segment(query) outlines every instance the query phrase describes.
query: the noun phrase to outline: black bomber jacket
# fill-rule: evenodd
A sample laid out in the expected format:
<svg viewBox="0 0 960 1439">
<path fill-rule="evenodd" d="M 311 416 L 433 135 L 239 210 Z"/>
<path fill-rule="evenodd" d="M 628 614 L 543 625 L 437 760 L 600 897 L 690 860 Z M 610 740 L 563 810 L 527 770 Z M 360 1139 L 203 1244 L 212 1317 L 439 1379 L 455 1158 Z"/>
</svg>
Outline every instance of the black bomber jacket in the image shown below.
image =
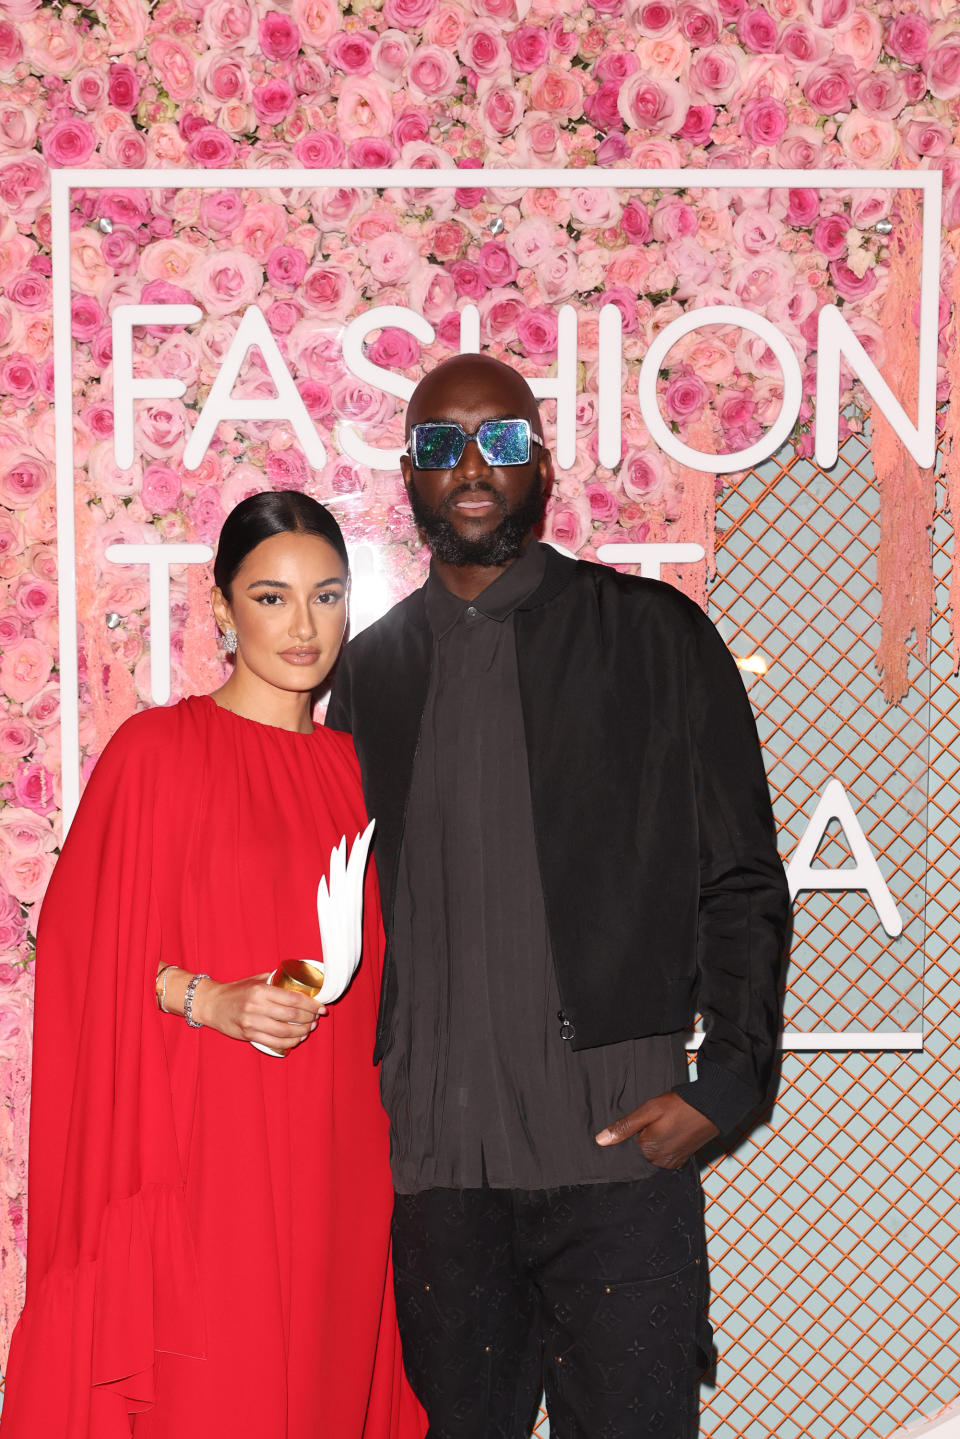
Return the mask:
<svg viewBox="0 0 960 1439">
<path fill-rule="evenodd" d="M 776 848 L 770 800 L 752 713 L 739 672 L 718 633 L 699 607 L 669 585 L 563 557 L 549 546 L 542 584 L 513 613 L 537 850 L 557 983 L 576 1049 L 689 1028 L 699 1008 L 706 1033 L 697 1059 L 698 1079 L 676 1091 L 725 1131 L 761 1101 L 769 1081 L 780 1027 L 780 984 L 790 909 L 786 881 Z M 422 590 L 417 590 L 348 644 L 336 672 L 326 724 L 352 734 L 359 758 L 368 813 L 376 818 L 375 847 L 387 937 L 376 1055 L 388 1047 L 397 983 L 390 942 L 394 894 L 407 800 L 431 668 L 432 641 Z"/>
</svg>

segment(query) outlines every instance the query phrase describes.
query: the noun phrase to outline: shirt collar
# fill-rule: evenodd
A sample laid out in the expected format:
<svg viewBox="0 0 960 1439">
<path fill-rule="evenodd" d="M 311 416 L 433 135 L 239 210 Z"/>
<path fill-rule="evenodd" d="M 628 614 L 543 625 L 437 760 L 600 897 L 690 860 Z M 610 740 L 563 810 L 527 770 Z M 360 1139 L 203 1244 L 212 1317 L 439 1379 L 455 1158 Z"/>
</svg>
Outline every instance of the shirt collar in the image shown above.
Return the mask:
<svg viewBox="0 0 960 1439">
<path fill-rule="evenodd" d="M 442 638 L 465 614 L 468 608 L 474 607 L 489 619 L 503 622 L 537 589 L 544 577 L 546 566 L 546 547 L 531 539 L 522 555 L 472 601 L 462 599 L 450 592 L 438 577 L 432 563 L 425 587 L 425 601 L 428 620 L 436 638 Z"/>
</svg>

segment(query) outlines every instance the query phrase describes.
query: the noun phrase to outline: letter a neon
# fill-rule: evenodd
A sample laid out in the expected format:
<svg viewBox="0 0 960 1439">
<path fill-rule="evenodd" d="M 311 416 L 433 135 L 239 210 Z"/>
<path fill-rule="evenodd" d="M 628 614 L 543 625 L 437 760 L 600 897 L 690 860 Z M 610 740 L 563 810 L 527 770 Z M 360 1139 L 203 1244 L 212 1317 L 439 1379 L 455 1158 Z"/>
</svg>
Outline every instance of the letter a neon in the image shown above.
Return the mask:
<svg viewBox="0 0 960 1439">
<path fill-rule="evenodd" d="M 893 938 L 900 935 L 903 927 L 899 912 L 842 784 L 834 778 L 828 782 L 811 818 L 797 845 L 786 871 L 791 899 L 800 891 L 813 890 L 867 891 L 886 933 Z M 830 821 L 839 821 L 854 861 L 853 866 L 833 869 L 812 864 Z"/>
</svg>

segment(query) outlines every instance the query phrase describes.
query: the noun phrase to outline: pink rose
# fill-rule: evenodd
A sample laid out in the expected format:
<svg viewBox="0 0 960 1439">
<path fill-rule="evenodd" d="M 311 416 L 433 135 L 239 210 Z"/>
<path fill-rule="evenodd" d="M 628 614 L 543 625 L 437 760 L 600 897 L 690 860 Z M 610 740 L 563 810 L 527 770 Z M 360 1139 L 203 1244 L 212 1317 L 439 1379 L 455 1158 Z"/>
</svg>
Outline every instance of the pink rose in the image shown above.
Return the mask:
<svg viewBox="0 0 960 1439">
<path fill-rule="evenodd" d="M 618 474 L 625 493 L 630 499 L 641 502 L 653 502 L 662 494 L 665 477 L 665 464 L 658 450 L 651 449 L 630 449 L 625 456 Z"/>
<path fill-rule="evenodd" d="M 778 31 L 776 23 L 766 10 L 759 6 L 754 9 L 746 10 L 740 15 L 737 26 L 737 34 L 747 49 L 757 53 L 773 53 L 777 48 Z"/>
<path fill-rule="evenodd" d="M 864 9 L 857 9 L 843 26 L 833 33 L 836 50 L 850 57 L 859 70 L 871 70 L 875 65 L 882 47 L 883 27 L 876 15 Z"/>
<path fill-rule="evenodd" d="M 97 139 L 95 132 L 87 122 L 77 117 L 58 121 L 45 130 L 41 144 L 44 157 L 51 166 L 80 167 L 87 163 L 96 149 Z"/>
<path fill-rule="evenodd" d="M 74 73 L 70 83 L 70 96 L 75 107 L 87 113 L 98 110 L 106 103 L 107 95 L 106 76 L 102 70 L 89 67 L 84 67 Z"/>
<path fill-rule="evenodd" d="M 840 125 L 837 138 L 843 150 L 844 156 L 862 168 L 885 168 L 891 165 L 900 148 L 899 134 L 890 120 L 877 119 L 859 110 L 844 118 Z"/>
<path fill-rule="evenodd" d="M 150 154 L 146 137 L 131 126 L 116 130 L 108 137 L 104 151 L 105 162 L 112 167 L 125 168 L 140 168 L 146 166 Z"/>
<path fill-rule="evenodd" d="M 394 409 L 394 400 L 382 391 L 347 374 L 336 381 L 332 388 L 332 400 L 335 411 L 343 418 L 362 425 L 376 425 L 387 419 Z"/>
<path fill-rule="evenodd" d="M 392 142 L 388 138 L 370 137 L 352 141 L 347 150 L 347 164 L 354 168 L 389 168 L 396 160 L 398 152 Z"/>
<path fill-rule="evenodd" d="M 406 331 L 393 327 L 387 327 L 382 330 L 377 338 L 368 348 L 368 355 L 373 363 L 392 371 L 404 371 L 419 363 L 421 354 L 420 343 Z"/>
<path fill-rule="evenodd" d="M 263 85 L 254 89 L 252 96 L 252 102 L 255 115 L 261 124 L 272 125 L 279 124 L 293 109 L 296 103 L 295 93 L 287 81 L 279 78 L 271 78 Z"/>
<path fill-rule="evenodd" d="M 161 36 L 151 41 L 148 54 L 151 66 L 155 72 L 160 83 L 172 99 L 182 103 L 194 97 L 196 90 L 195 57 L 192 51 L 185 45 L 167 36 Z"/>
<path fill-rule="evenodd" d="M 101 252 L 106 263 L 114 270 L 134 270 L 139 259 L 140 249 L 137 234 L 123 226 L 115 226 L 111 232 L 103 236 L 101 243 Z"/>
<path fill-rule="evenodd" d="M 590 502 L 584 495 L 574 498 L 557 497 L 549 504 L 544 525 L 544 538 L 576 554 L 586 543 L 592 531 L 592 520 Z"/>
<path fill-rule="evenodd" d="M 372 53 L 376 37 L 375 33 L 370 31 L 355 30 L 350 32 L 344 31 L 332 37 L 327 47 L 327 54 L 331 64 L 345 73 L 353 75 L 368 75 L 373 68 Z"/>
<path fill-rule="evenodd" d="M 651 234 L 651 226 L 649 214 L 646 206 L 639 200 L 632 197 L 625 207 L 621 215 L 620 222 L 621 227 L 630 242 L 636 245 L 644 244 Z"/>
<path fill-rule="evenodd" d="M 146 223 L 153 209 L 152 199 L 148 201 L 147 192 L 143 189 L 130 188 L 123 190 L 105 190 L 100 193 L 96 214 L 107 218 L 115 224 L 123 224 L 135 230 L 141 225 Z"/>
<path fill-rule="evenodd" d="M 884 38 L 884 47 L 887 53 L 909 65 L 920 65 L 926 56 L 930 41 L 931 27 L 929 20 L 921 14 L 914 13 L 897 15 L 889 25 Z"/>
<path fill-rule="evenodd" d="M 684 200 L 670 196 L 660 201 L 655 208 L 652 223 L 652 233 L 657 240 L 665 241 L 689 237 L 696 234 L 699 226 L 697 213 L 692 204 Z"/>
<path fill-rule="evenodd" d="M 699 417 L 709 397 L 707 387 L 696 374 L 676 376 L 670 380 L 662 397 L 661 404 L 667 418 L 672 421 L 687 422 Z"/>
<path fill-rule="evenodd" d="M 788 206 L 786 216 L 787 223 L 794 226 L 807 227 L 814 222 L 819 212 L 819 196 L 817 190 L 807 189 L 790 189 L 788 193 Z"/>
<path fill-rule="evenodd" d="M 56 607 L 56 585 L 38 576 L 28 575 L 20 580 L 16 587 L 15 601 L 17 612 L 25 622 L 29 623 L 43 615 L 53 612 Z"/>
<path fill-rule="evenodd" d="M 769 97 L 757 97 L 747 101 L 741 110 L 739 128 L 742 135 L 752 143 L 765 146 L 772 146 L 780 140 L 786 131 L 788 120 L 787 108 L 783 101 Z"/>
<path fill-rule="evenodd" d="M 135 430 L 141 448 L 145 454 L 155 459 L 166 459 L 182 448 L 189 428 L 186 408 L 178 399 L 148 400 L 139 406 L 136 417 Z"/>
<path fill-rule="evenodd" d="M 583 86 L 576 73 L 548 64 L 535 71 L 531 78 L 530 103 L 532 108 L 571 119 L 580 115 L 583 108 Z"/>
<path fill-rule="evenodd" d="M 267 453 L 265 468 L 271 490 L 305 490 L 311 479 L 311 471 L 303 455 L 297 449 L 277 450 L 270 449 Z"/>
<path fill-rule="evenodd" d="M 11 856 L 0 843 L 0 870 L 6 883 L 23 904 L 33 904 L 42 899 L 52 871 L 55 857 L 48 853 L 17 857 Z M 22 1033 L 22 1017 L 11 1010 L 1 1010 L 0 1015 L 0 1049 L 6 1058 L 13 1053 Z"/>
<path fill-rule="evenodd" d="M 701 49 L 716 44 L 719 38 L 720 28 L 718 17 L 712 8 L 708 5 L 689 0 L 689 3 L 680 3 L 678 17 L 680 32 L 693 48 Z"/>
<path fill-rule="evenodd" d="M 140 494 L 142 503 L 148 514 L 167 514 L 176 507 L 181 492 L 181 478 L 175 469 L 161 463 L 153 463 L 144 468 Z"/>
<path fill-rule="evenodd" d="M 440 319 L 455 307 L 456 293 L 452 277 L 440 267 L 423 264 L 412 278 L 409 285 L 409 304 L 411 309 L 421 311 L 429 322 L 436 325 Z"/>
<path fill-rule="evenodd" d="M 128 113 L 134 111 L 137 107 L 140 91 L 140 83 L 135 71 L 128 64 L 112 64 L 107 71 L 107 91 L 109 103 L 117 109 Z"/>
<path fill-rule="evenodd" d="M 201 58 L 197 71 L 197 77 L 201 92 L 212 100 L 221 104 L 233 101 L 245 101 L 249 99 L 251 91 L 248 67 L 240 57 L 230 54 L 218 54 L 214 52 Z M 202 117 L 197 117 L 201 122 L 198 128 L 202 128 Z"/>
<path fill-rule="evenodd" d="M 528 308 L 524 306 L 518 315 L 516 324 L 518 340 L 524 352 L 529 358 L 544 359 L 551 357 L 556 353 L 558 326 L 556 311 L 545 306 Z"/>
<path fill-rule="evenodd" d="M 0 362 L 0 396 L 5 395 L 10 397 L 15 405 L 22 408 L 30 403 L 37 391 L 39 384 L 39 371 L 34 361 L 29 355 L 13 353 Z"/>
<path fill-rule="evenodd" d="M 342 22 L 342 16 L 337 0 L 293 0 L 291 7 L 291 16 L 310 45 L 321 49 L 338 30 Z"/>
<path fill-rule="evenodd" d="M 31 753 L 36 746 L 37 736 L 30 726 L 20 718 L 8 717 L 0 720 L 0 754 L 10 758 L 21 758 Z"/>
<path fill-rule="evenodd" d="M 22 703 L 38 692 L 49 677 L 53 664 L 53 651 L 36 639 L 24 638 L 5 652 L 0 662 L 0 689 L 13 701 Z"/>
<path fill-rule="evenodd" d="M 395 284 L 409 277 L 419 261 L 418 249 L 414 240 L 400 234 L 387 232 L 374 239 L 366 246 L 364 258 L 374 278 L 382 284 Z"/>
<path fill-rule="evenodd" d="M 789 128 L 776 150 L 776 160 L 779 167 L 793 169 L 812 169 L 817 167 L 821 160 L 823 144 L 821 132 L 813 127 L 794 126 Z"/>
<path fill-rule="evenodd" d="M 266 273 L 268 281 L 273 285 L 291 289 L 296 288 L 302 281 L 307 269 L 307 259 L 302 250 L 291 246 L 278 246 L 270 252 L 266 262 Z"/>
<path fill-rule="evenodd" d="M 195 534 L 203 541 L 211 544 L 215 542 L 224 521 L 224 512 L 219 489 L 211 484 L 200 488 L 188 508 L 189 517 Z"/>
<path fill-rule="evenodd" d="M 656 81 L 639 74 L 627 78 L 620 92 L 618 107 L 621 115 L 627 125 L 658 135 L 675 134 L 683 125 L 689 104 L 689 96 L 677 82 L 668 80 Z"/>
<path fill-rule="evenodd" d="M 6 18 L 1 18 L 0 23 L 0 75 L 11 79 L 13 70 L 22 58 L 23 54 L 23 43 L 17 26 Z"/>
<path fill-rule="evenodd" d="M 31 224 L 35 221 L 38 211 L 48 203 L 50 190 L 47 164 L 39 154 L 29 153 L 22 156 L 0 161 L 0 204 L 14 221 L 21 224 Z"/>
<path fill-rule="evenodd" d="M 503 38 L 491 25 L 479 21 L 467 26 L 460 37 L 458 49 L 461 61 L 480 76 L 488 77 L 510 67 L 510 53 Z"/>
<path fill-rule="evenodd" d="M 518 272 L 517 262 L 502 242 L 491 240 L 481 245 L 477 259 L 477 266 L 486 286 L 503 286 L 512 283 Z"/>
<path fill-rule="evenodd" d="M 102 324 L 104 317 L 101 307 L 92 295 L 75 295 L 71 302 L 71 331 L 74 339 L 80 342 L 89 342 Z"/>
<path fill-rule="evenodd" d="M 39 761 L 18 769 L 14 779 L 14 791 L 17 804 L 37 814 L 44 816 L 51 814 L 57 806 L 53 778 L 49 771 Z"/>
<path fill-rule="evenodd" d="M 952 133 L 950 127 L 941 121 L 930 119 L 915 119 L 908 121 L 901 133 L 901 141 L 904 155 L 911 164 L 918 165 L 924 159 L 934 159 L 944 155 L 952 143 Z"/>
<path fill-rule="evenodd" d="M 322 262 L 309 268 L 302 283 L 302 297 L 309 310 L 329 318 L 334 317 L 344 319 L 352 307 L 356 296 L 356 289 L 349 271 L 345 267 Z"/>
<path fill-rule="evenodd" d="M 0 502 L 12 509 L 25 509 L 52 481 L 51 469 L 40 456 L 21 453 L 8 468 L 0 472 Z"/>
<path fill-rule="evenodd" d="M 259 24 L 258 39 L 261 52 L 269 59 L 281 61 L 291 60 L 300 50 L 300 34 L 297 26 L 289 16 L 277 11 L 268 11 Z"/>
<path fill-rule="evenodd" d="M 415 46 L 411 37 L 397 30 L 388 30 L 381 34 L 374 45 L 372 55 L 373 67 L 377 74 L 391 82 L 398 82 L 413 53 Z"/>
<path fill-rule="evenodd" d="M 482 125 L 485 133 L 492 137 L 504 137 L 516 129 L 524 113 L 524 99 L 522 93 L 507 79 L 501 79 L 491 82 L 485 82 L 478 94 L 480 100 Z"/>
<path fill-rule="evenodd" d="M 513 70 L 520 74 L 530 74 L 546 63 L 549 57 L 549 44 L 545 31 L 538 25 L 520 25 L 507 36 L 507 45 Z"/>
<path fill-rule="evenodd" d="M 830 41 L 825 32 L 815 29 L 806 22 L 797 20 L 786 25 L 780 35 L 779 46 L 781 54 L 792 63 L 795 71 L 809 68 L 827 58 L 831 51 Z"/>
<path fill-rule="evenodd" d="M 196 299 L 210 315 L 219 316 L 243 309 L 254 301 L 259 293 L 263 279 L 263 272 L 259 264 L 250 256 L 237 248 L 209 253 L 199 265 L 193 280 Z"/>
<path fill-rule="evenodd" d="M 293 149 L 294 156 L 298 163 L 306 168 L 326 169 L 337 168 L 342 164 L 344 156 L 344 145 L 337 133 L 330 131 L 310 131 L 295 142 Z"/>
<path fill-rule="evenodd" d="M 828 268 L 835 287 L 839 295 L 845 300 L 858 300 L 870 294 L 876 288 L 877 280 L 875 272 L 869 268 L 861 278 L 841 259 L 830 260 Z"/>
<path fill-rule="evenodd" d="M 728 45 L 716 45 L 693 55 L 689 70 L 689 85 L 692 98 L 699 101 L 716 105 L 724 105 L 731 99 L 739 84 L 741 71 L 745 57 L 739 47 Z"/>
<path fill-rule="evenodd" d="M 810 71 L 803 83 L 803 94 L 812 108 L 821 114 L 832 116 L 851 110 L 854 73 L 852 62 L 845 56 L 820 63 Z"/>
<path fill-rule="evenodd" d="M 194 135 L 187 146 L 187 156 L 190 162 L 204 168 L 228 168 L 236 155 L 236 143 L 232 138 L 216 125 L 209 124 L 201 127 Z"/>
<path fill-rule="evenodd" d="M 342 83 L 337 104 L 337 128 L 342 139 L 347 142 L 370 135 L 385 136 L 391 132 L 393 116 L 390 95 L 383 81 L 377 75 L 370 74 L 364 76 L 348 75 Z"/>
<path fill-rule="evenodd" d="M 906 96 L 903 83 L 898 72 L 888 68 L 871 74 L 862 75 L 856 86 L 855 95 L 857 107 L 866 115 L 876 119 L 892 120 L 903 108 L 906 102 Z"/>
<path fill-rule="evenodd" d="M 816 23 L 828 29 L 839 26 L 849 20 L 854 6 L 854 0 L 813 0 L 813 16 Z"/>
<path fill-rule="evenodd" d="M 100 22 L 106 27 L 108 39 L 108 54 L 121 55 L 138 51 L 146 37 L 148 11 L 145 0 L 103 0 L 97 6 L 97 15 Z"/>
<path fill-rule="evenodd" d="M 929 50 L 923 61 L 923 72 L 926 77 L 929 90 L 937 100 L 951 100 L 960 95 L 960 35 L 954 33 L 948 35 Z"/>
<path fill-rule="evenodd" d="M 479 304 L 481 323 L 481 335 L 488 344 L 508 344 L 517 338 L 519 318 L 526 308 L 521 296 L 513 289 L 497 287 L 482 298 Z"/>
<path fill-rule="evenodd" d="M 682 127 L 677 133 L 679 139 L 683 139 L 694 145 L 705 145 L 709 140 L 716 118 L 717 111 L 713 105 L 691 105 L 688 110 L 686 118 Z"/>
<path fill-rule="evenodd" d="M 460 68 L 454 55 L 438 45 L 424 44 L 415 51 L 407 65 L 406 78 L 414 92 L 425 99 L 436 100 L 447 98 L 452 94 L 460 78 Z"/>
<path fill-rule="evenodd" d="M 634 22 L 642 35 L 656 37 L 667 35 L 677 28 L 677 17 L 673 6 L 664 0 L 642 0 L 634 15 Z"/>
<path fill-rule="evenodd" d="M 616 495 L 605 485 L 597 481 L 587 482 L 585 489 L 585 495 L 590 508 L 590 516 L 592 521 L 603 524 L 613 523 L 617 518 L 619 507 Z"/>
<path fill-rule="evenodd" d="M 448 269 L 456 287 L 457 295 L 471 299 L 479 299 L 485 292 L 487 285 L 477 265 L 467 259 L 460 259 L 449 265 Z"/>
<path fill-rule="evenodd" d="M 0 147 L 8 151 L 27 150 L 32 148 L 36 137 L 37 127 L 37 116 L 27 107 L 14 101 L 0 101 Z"/>
<path fill-rule="evenodd" d="M 388 25 L 402 31 L 422 29 L 436 7 L 436 0 L 385 0 L 382 13 Z"/>
<path fill-rule="evenodd" d="M 45 276 L 33 271 L 27 271 L 9 282 L 6 287 L 7 296 L 20 310 L 30 312 L 47 308 L 50 302 L 50 282 Z"/>
</svg>

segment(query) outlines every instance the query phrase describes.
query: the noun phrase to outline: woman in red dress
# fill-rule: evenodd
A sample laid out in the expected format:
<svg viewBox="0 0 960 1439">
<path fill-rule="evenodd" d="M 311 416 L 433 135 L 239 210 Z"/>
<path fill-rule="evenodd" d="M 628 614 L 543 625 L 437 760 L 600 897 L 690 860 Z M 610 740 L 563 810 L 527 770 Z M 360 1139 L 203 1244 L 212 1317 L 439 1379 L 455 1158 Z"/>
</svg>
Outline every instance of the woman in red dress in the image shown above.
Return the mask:
<svg viewBox="0 0 960 1439">
<path fill-rule="evenodd" d="M 2 1426 L 7 1439 L 421 1439 L 426 1425 L 403 1377 L 390 1283 L 388 1131 L 372 1059 L 383 933 L 372 863 L 365 884 L 362 963 L 346 994 L 326 1010 L 315 1000 L 263 983 L 283 958 L 319 956 L 317 888 L 343 835 L 350 845 L 367 821 L 350 738 L 311 724 L 312 695 L 337 658 L 346 622 L 347 556 L 340 530 L 326 509 L 301 494 L 257 495 L 237 506 L 223 527 L 215 569 L 214 611 L 237 667 L 217 693 L 138 714 L 121 727 L 96 766 L 50 884 L 39 925 L 30 1165 L 27 1299 L 10 1354 Z M 286 1052 L 269 1058 L 249 1041 Z"/>
</svg>

